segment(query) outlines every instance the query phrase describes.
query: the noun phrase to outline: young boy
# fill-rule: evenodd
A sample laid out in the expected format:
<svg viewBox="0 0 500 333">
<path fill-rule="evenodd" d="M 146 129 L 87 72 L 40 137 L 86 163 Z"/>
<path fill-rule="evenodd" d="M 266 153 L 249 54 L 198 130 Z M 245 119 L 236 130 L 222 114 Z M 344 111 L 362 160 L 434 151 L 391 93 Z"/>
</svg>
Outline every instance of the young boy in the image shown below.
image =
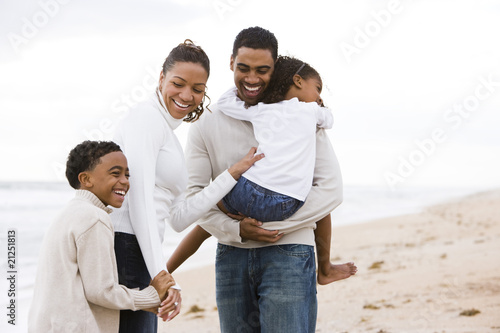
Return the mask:
<svg viewBox="0 0 500 333">
<path fill-rule="evenodd" d="M 76 189 L 75 197 L 69 202 L 48 229 L 41 249 L 32 303 L 30 309 L 28 327 L 29 332 L 118 332 L 119 324 L 119 309 L 137 310 L 157 308 L 175 282 L 169 273 L 163 271 L 154 278 L 150 286 L 142 290 L 132 290 L 118 284 L 117 268 L 114 250 L 114 233 L 109 214 L 112 210 L 105 206 L 120 207 L 129 188 L 129 172 L 126 158 L 118 145 L 112 142 L 85 141 L 74 148 L 68 156 L 66 176 L 71 186 Z"/>
</svg>

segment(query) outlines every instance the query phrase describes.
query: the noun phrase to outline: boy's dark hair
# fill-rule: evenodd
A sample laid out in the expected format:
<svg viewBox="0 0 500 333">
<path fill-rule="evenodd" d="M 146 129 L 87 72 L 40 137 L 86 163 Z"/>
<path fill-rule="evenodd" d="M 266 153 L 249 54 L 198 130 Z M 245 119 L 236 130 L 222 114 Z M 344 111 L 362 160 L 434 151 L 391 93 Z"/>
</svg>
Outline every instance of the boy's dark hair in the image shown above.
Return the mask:
<svg viewBox="0 0 500 333">
<path fill-rule="evenodd" d="M 112 152 L 120 152 L 122 151 L 116 143 L 109 141 L 91 141 L 87 140 L 79 144 L 74 148 L 69 153 L 66 165 L 66 176 L 71 186 L 75 189 L 80 189 L 80 183 L 78 176 L 81 172 L 90 171 L 94 169 L 100 162 L 101 157 Z"/>
<path fill-rule="evenodd" d="M 274 34 L 267 30 L 257 26 L 255 27 L 251 27 L 243 30 L 237 35 L 233 44 L 233 50 L 232 54 L 233 58 L 236 58 L 239 48 L 244 47 L 255 49 L 265 49 L 270 50 L 273 60 L 276 60 L 278 56 L 278 42 Z"/>
<path fill-rule="evenodd" d="M 275 64 L 275 68 L 268 86 L 264 93 L 262 102 L 267 104 L 276 103 L 284 100 L 290 88 L 294 83 L 293 78 L 296 74 L 301 76 L 304 79 L 317 78 L 321 83 L 321 78 L 318 72 L 308 64 L 298 59 L 287 56 L 279 56 Z"/>
<path fill-rule="evenodd" d="M 190 39 L 186 39 L 184 42 L 173 48 L 165 60 L 162 67 L 162 71 L 164 75 L 178 62 L 186 62 L 200 64 L 206 71 L 208 77 L 210 74 L 210 62 L 208 57 L 204 50 L 199 46 L 193 43 Z M 186 122 L 193 122 L 199 119 L 204 111 L 204 98 L 202 103 L 194 110 L 187 115 L 183 120 Z"/>
</svg>

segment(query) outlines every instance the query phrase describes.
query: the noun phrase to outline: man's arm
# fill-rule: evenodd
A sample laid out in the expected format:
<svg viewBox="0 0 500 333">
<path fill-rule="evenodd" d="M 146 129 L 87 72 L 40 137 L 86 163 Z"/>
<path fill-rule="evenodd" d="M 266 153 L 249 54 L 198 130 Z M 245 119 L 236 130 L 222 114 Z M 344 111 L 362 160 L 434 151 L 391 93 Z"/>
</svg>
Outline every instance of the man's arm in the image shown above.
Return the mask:
<svg viewBox="0 0 500 333">
<path fill-rule="evenodd" d="M 287 220 L 278 222 L 267 222 L 263 224 L 253 219 L 245 219 L 240 222 L 240 234 L 242 239 L 273 243 L 279 240 L 282 235 L 312 225 L 326 216 L 342 202 L 343 196 L 343 187 L 340 167 L 328 136 L 325 130 L 319 129 L 316 135 L 316 157 L 314 174 L 312 187 L 304 204 L 300 209 Z M 264 230 L 261 226 L 265 226 Z"/>
<path fill-rule="evenodd" d="M 212 167 L 209 153 L 202 136 L 198 124 L 194 124 L 190 127 L 186 149 L 187 168 L 189 176 L 189 182 L 187 192 L 188 197 L 192 196 L 201 191 L 210 184 L 212 177 Z M 241 238 L 239 234 L 239 221 L 230 218 L 215 206 L 203 217 L 205 218 L 198 224 L 219 240 L 224 242 L 241 242 Z"/>
<path fill-rule="evenodd" d="M 274 242 L 278 240 L 277 234 L 283 231 L 290 232 L 300 229 L 307 225 L 313 224 L 328 214 L 342 202 L 342 181 L 339 164 L 325 130 L 317 130 L 316 162 L 312 188 L 303 207 L 288 220 L 280 222 L 265 222 L 265 229 L 261 228 L 259 223 L 251 218 L 240 221 L 230 218 L 215 207 L 207 213 L 199 225 L 222 242 L 227 242 L 243 243 L 242 239 L 269 242 Z M 187 165 L 189 176 L 188 195 L 198 192 L 209 184 L 212 174 L 212 168 L 209 154 L 197 123 L 193 124 L 190 129 L 186 151 Z"/>
</svg>

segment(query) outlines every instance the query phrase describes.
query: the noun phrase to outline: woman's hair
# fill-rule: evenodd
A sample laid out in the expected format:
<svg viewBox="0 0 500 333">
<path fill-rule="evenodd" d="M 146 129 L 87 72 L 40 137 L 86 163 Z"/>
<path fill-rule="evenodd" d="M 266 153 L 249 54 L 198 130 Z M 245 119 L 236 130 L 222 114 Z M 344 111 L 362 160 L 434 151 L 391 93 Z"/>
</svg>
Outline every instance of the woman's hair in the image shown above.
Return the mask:
<svg viewBox="0 0 500 333">
<path fill-rule="evenodd" d="M 186 39 L 184 42 L 173 48 L 165 60 L 162 67 L 162 71 L 164 75 L 171 69 L 174 67 L 177 62 L 187 62 L 199 64 L 207 71 L 207 78 L 210 74 L 210 62 L 208 56 L 202 48 L 193 43 L 190 39 Z M 204 92 L 204 97 L 200 105 L 193 111 L 188 114 L 183 120 L 187 122 L 194 122 L 201 116 L 204 111 L 204 107 L 205 97 L 209 97 Z"/>
<path fill-rule="evenodd" d="M 71 150 L 68 156 L 66 166 L 66 176 L 70 185 L 75 189 L 80 189 L 80 183 L 78 176 L 81 172 L 92 171 L 100 162 L 101 157 L 112 152 L 120 152 L 122 151 L 116 143 L 109 141 L 91 141 L 87 140 L 79 144 Z"/>
<path fill-rule="evenodd" d="M 287 56 L 279 56 L 275 64 L 275 68 L 268 86 L 264 93 L 262 102 L 268 104 L 275 103 L 283 101 L 291 86 L 294 85 L 293 77 L 296 75 L 300 75 L 304 79 L 316 78 L 321 81 L 321 78 L 318 72 L 308 64 L 298 59 Z"/>
</svg>

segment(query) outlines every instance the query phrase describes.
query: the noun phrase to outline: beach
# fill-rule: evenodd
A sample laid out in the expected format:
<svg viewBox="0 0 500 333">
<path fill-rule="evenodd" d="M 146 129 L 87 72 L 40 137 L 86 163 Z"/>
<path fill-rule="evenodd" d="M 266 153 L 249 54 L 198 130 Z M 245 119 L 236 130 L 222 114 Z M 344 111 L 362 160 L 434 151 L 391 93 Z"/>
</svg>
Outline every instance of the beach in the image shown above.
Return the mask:
<svg viewBox="0 0 500 333">
<path fill-rule="evenodd" d="M 318 298 L 318 309 L 317 332 L 372 332 L 376 333 L 413 332 L 465 333 L 500 332 L 500 190 L 478 193 L 429 207 L 418 213 L 386 218 L 350 225 L 335 226 L 335 211 L 333 217 L 332 256 L 334 263 L 354 261 L 359 269 L 356 276 L 324 286 L 317 286 Z M 175 280 L 182 286 L 183 301 L 181 314 L 169 323 L 160 322 L 159 332 L 219 332 L 215 293 L 214 265 L 210 264 L 199 268 L 174 273 Z"/>
</svg>

